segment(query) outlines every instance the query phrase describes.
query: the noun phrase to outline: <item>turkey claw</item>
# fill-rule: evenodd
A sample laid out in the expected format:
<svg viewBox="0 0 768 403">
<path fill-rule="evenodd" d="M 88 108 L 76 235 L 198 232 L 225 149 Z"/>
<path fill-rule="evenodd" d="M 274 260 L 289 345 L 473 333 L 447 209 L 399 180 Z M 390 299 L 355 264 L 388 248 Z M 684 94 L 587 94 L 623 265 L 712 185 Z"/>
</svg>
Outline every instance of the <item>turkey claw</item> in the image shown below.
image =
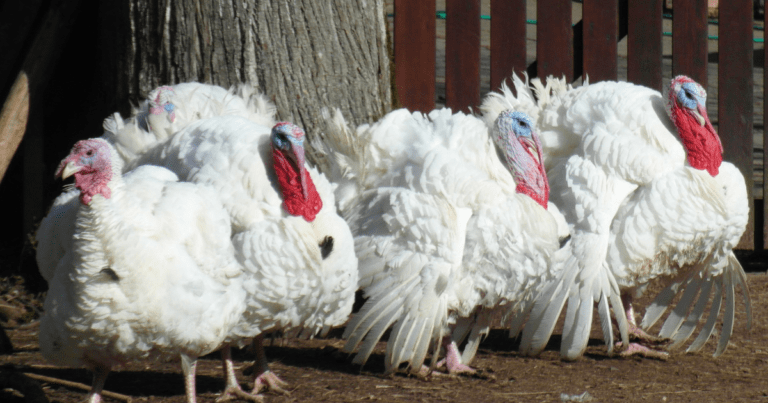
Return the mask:
<svg viewBox="0 0 768 403">
<path fill-rule="evenodd" d="M 263 396 L 256 394 L 247 393 L 238 386 L 236 387 L 229 387 L 221 393 L 221 394 L 216 400 L 217 403 L 240 399 L 247 400 L 260 403 L 263 402 Z"/>
<path fill-rule="evenodd" d="M 289 385 L 280 379 L 279 377 L 269 370 L 268 370 L 256 377 L 252 394 L 257 394 L 263 390 L 269 390 L 280 394 L 287 395 L 291 393 L 283 388 Z"/>
</svg>

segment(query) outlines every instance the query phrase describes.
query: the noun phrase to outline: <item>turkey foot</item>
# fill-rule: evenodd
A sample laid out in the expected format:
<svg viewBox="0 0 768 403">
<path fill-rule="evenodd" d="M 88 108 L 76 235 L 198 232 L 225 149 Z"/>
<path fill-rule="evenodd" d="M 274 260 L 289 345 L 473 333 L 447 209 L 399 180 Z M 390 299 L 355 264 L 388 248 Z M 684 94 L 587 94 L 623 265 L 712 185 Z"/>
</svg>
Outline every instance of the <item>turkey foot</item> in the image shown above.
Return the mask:
<svg viewBox="0 0 768 403">
<path fill-rule="evenodd" d="M 109 372 L 109 369 L 104 367 L 98 366 L 93 372 L 93 379 L 91 389 L 88 395 L 87 402 L 90 403 L 102 403 L 102 397 L 101 395 L 105 381 Z"/>
<path fill-rule="evenodd" d="M 475 375 L 478 371 L 462 363 L 460 354 L 456 343 L 451 340 L 450 336 L 445 336 L 443 340 L 443 345 L 446 353 L 446 357 L 437 363 L 437 367 L 445 366 L 446 370 L 449 375 Z"/>
<path fill-rule="evenodd" d="M 671 340 L 669 339 L 651 335 L 646 332 L 638 326 L 632 323 L 629 324 L 628 332 L 630 337 L 639 340 L 645 344 L 650 344 L 659 346 L 663 346 L 669 344 Z"/>
<path fill-rule="evenodd" d="M 669 343 L 669 339 L 659 337 L 650 335 L 637 325 L 635 318 L 631 294 L 624 294 L 621 296 L 628 324 L 628 331 L 630 338 L 638 340 L 643 344 L 657 346 L 663 346 Z"/>
<path fill-rule="evenodd" d="M 622 357 L 628 357 L 636 355 L 648 358 L 663 360 L 667 360 L 670 355 L 666 352 L 655 349 L 660 348 L 669 343 L 669 339 L 659 337 L 650 335 L 637 325 L 635 318 L 632 302 L 632 296 L 624 293 L 621 297 L 625 309 L 625 313 L 628 323 L 628 332 L 631 339 L 639 340 L 639 343 L 630 343 L 626 348 L 618 354 Z M 619 348 L 624 344 L 621 342 L 617 342 L 615 347 Z"/>
<path fill-rule="evenodd" d="M 266 371 L 255 377 L 253 390 L 251 394 L 256 394 L 263 390 L 270 390 L 282 394 L 286 395 L 290 395 L 290 392 L 282 388 L 289 386 L 288 383 L 284 382 L 276 375 L 270 370 L 266 370 Z"/>
<path fill-rule="evenodd" d="M 242 390 L 237 380 L 233 362 L 231 358 L 231 347 L 227 345 L 221 349 L 221 355 L 223 364 L 224 374 L 226 381 L 226 385 L 225 389 L 216 400 L 216 402 L 222 402 L 239 399 L 248 400 L 255 402 L 263 402 L 263 397 L 257 394 L 250 394 Z"/>
<path fill-rule="evenodd" d="M 628 347 L 623 351 L 619 352 L 619 356 L 624 357 L 630 357 L 635 355 L 639 355 L 646 358 L 650 358 L 665 361 L 669 358 L 669 353 L 650 348 L 638 343 L 629 343 Z M 616 342 L 616 347 L 619 348 L 624 344 L 620 342 Z"/>
<path fill-rule="evenodd" d="M 462 363 L 460 354 L 456 343 L 451 340 L 450 336 L 445 336 L 443 339 L 443 344 L 446 354 L 445 358 L 436 363 L 436 368 L 444 367 L 446 372 L 445 373 L 441 372 L 433 371 L 431 373 L 439 376 L 446 375 L 462 375 L 473 376 L 478 374 L 478 371 L 471 367 Z M 420 377 L 425 377 L 430 375 L 430 367 L 423 365 L 416 375 Z"/>
<path fill-rule="evenodd" d="M 223 402 L 240 399 L 245 400 L 256 402 L 263 402 L 263 396 L 256 394 L 251 394 L 244 391 L 242 389 L 238 384 L 226 386 L 226 388 L 220 395 L 216 400 L 216 402 Z"/>
<path fill-rule="evenodd" d="M 262 390 L 270 390 L 285 395 L 291 394 L 283 388 L 289 386 L 269 369 L 268 362 L 263 347 L 263 341 L 264 335 L 262 334 L 254 338 L 252 343 L 256 356 L 256 361 L 252 367 L 253 373 L 253 380 L 254 384 L 252 394 L 257 394 Z"/>
</svg>

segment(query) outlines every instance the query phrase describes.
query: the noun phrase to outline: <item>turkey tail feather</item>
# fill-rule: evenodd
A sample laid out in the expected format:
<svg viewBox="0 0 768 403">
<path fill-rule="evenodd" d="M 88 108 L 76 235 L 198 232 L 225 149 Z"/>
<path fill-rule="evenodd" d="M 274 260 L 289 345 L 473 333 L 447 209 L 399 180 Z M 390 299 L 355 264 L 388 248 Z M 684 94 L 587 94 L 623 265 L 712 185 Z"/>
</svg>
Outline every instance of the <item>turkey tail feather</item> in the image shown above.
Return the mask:
<svg viewBox="0 0 768 403">
<path fill-rule="evenodd" d="M 665 322 L 659 334 L 660 337 L 665 338 L 672 338 L 676 333 L 682 324 L 690 309 L 701 286 L 703 280 L 694 275 L 688 280 L 681 298 Z M 694 269 L 694 272 L 698 272 L 699 270 Z"/>
<path fill-rule="evenodd" d="M 710 278 L 702 280 L 701 291 L 692 311 L 673 338 L 673 343 L 669 349 L 673 349 L 679 346 L 690 338 L 703 315 L 705 309 L 711 295 L 713 282 Z"/>
<path fill-rule="evenodd" d="M 659 293 L 651 304 L 646 310 L 646 312 L 641 322 L 641 328 L 648 329 L 654 325 L 661 317 L 669 306 L 672 300 L 677 293 L 680 283 L 678 282 L 672 282 Z"/>
<path fill-rule="evenodd" d="M 528 355 L 538 355 L 546 346 L 570 292 L 570 287 L 578 273 L 576 260 L 572 255 L 565 264 L 565 269 L 561 272 L 559 280 L 557 278 L 545 285 L 541 293 L 534 301 L 528 321 L 524 327 L 520 348 L 521 353 Z"/>
<path fill-rule="evenodd" d="M 734 275 L 734 281 L 741 286 L 744 300 L 747 319 L 747 331 L 751 330 L 752 322 L 752 315 L 751 298 L 747 282 L 746 274 L 743 268 L 732 251 L 729 256 L 730 270 L 732 270 L 738 275 Z"/>
<path fill-rule="evenodd" d="M 700 350 L 709 338 L 713 331 L 717 320 L 722 302 L 723 281 L 721 276 L 714 277 L 715 292 L 707 321 L 698 336 L 685 352 L 695 352 Z"/>
<path fill-rule="evenodd" d="M 599 315 L 601 322 L 601 326 L 605 341 L 608 347 L 608 352 L 611 353 L 614 345 L 613 341 L 612 326 L 611 319 L 610 308 L 607 296 L 603 294 L 600 299 L 598 303 Z"/>
<path fill-rule="evenodd" d="M 488 315 L 484 312 L 481 311 L 476 322 L 473 326 L 467 342 L 462 353 L 462 363 L 467 364 L 473 359 L 478 349 L 480 343 L 486 335 L 487 336 L 490 330 L 490 324 Z"/>
<path fill-rule="evenodd" d="M 723 286 L 725 290 L 726 297 L 725 298 L 725 310 L 722 328 L 718 345 L 713 357 L 719 357 L 725 350 L 732 334 L 735 314 L 735 298 L 733 278 L 734 273 L 731 271 L 726 271 L 723 276 Z"/>
</svg>

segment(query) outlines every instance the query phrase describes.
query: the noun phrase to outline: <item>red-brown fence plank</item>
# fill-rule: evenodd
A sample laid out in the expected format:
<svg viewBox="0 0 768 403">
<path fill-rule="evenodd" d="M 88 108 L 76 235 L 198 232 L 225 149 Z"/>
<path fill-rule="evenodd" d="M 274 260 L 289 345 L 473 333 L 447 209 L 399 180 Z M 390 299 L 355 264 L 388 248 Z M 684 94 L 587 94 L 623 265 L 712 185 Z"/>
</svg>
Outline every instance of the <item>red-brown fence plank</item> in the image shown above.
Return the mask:
<svg viewBox="0 0 768 403">
<path fill-rule="evenodd" d="M 513 72 L 520 74 L 525 71 L 527 66 L 526 55 L 526 0 L 491 0 L 490 59 L 490 90 L 498 89 L 503 81 L 511 76 Z"/>
<path fill-rule="evenodd" d="M 544 81 L 548 75 L 554 75 L 560 77 L 564 75 L 570 83 L 573 79 L 573 49 L 571 21 L 571 2 L 560 0 L 539 0 L 537 4 L 537 75 Z"/>
<path fill-rule="evenodd" d="M 672 32 L 673 40 L 673 55 L 672 74 L 677 75 L 684 74 L 695 80 L 706 88 L 707 84 L 707 13 L 708 9 L 707 0 L 674 0 L 673 5 L 673 28 Z"/>
<path fill-rule="evenodd" d="M 768 100 L 765 99 L 765 94 L 768 93 L 768 46 L 764 46 L 764 85 L 763 89 L 764 93 L 763 130 L 763 203 L 764 208 L 763 221 L 763 248 L 768 250 L 768 213 L 768 203 L 766 203 L 766 199 L 768 199 L 768 180 L 766 180 L 768 168 L 768 152 L 765 151 L 768 149 L 768 131 L 766 122 L 768 122 Z M 768 13 L 764 13 L 764 23 L 768 23 Z"/>
<path fill-rule="evenodd" d="M 719 51 L 718 82 L 718 129 L 724 149 L 724 159 L 736 165 L 744 176 L 751 206 L 753 198 L 753 180 L 752 176 L 753 164 L 753 64 L 752 21 L 753 15 L 752 0 L 730 0 L 720 2 L 719 17 L 719 36 L 718 47 Z M 738 247 L 744 249 L 754 249 L 754 209 L 750 207 L 750 221 Z"/>
<path fill-rule="evenodd" d="M 435 49 L 436 7 L 434 1 L 395 0 L 394 48 L 395 58 L 395 79 L 399 102 L 405 107 L 412 111 L 420 110 L 426 112 L 434 109 L 435 99 Z"/>
<path fill-rule="evenodd" d="M 446 7 L 446 68 L 446 105 L 456 111 L 461 110 L 469 113 L 469 107 L 476 107 L 480 102 L 480 0 L 446 0 Z"/>
<path fill-rule="evenodd" d="M 753 15 L 752 0 L 730 0 L 720 2 L 719 19 L 719 36 L 718 47 L 719 51 L 718 82 L 718 128 L 724 148 L 724 159 L 736 165 L 744 176 L 747 186 L 750 203 L 752 203 L 752 187 L 753 141 L 752 134 L 753 112 L 753 86 L 752 67 L 753 63 L 752 20 Z M 740 248 L 754 249 L 754 212 L 750 207 L 750 222 L 739 245 Z"/>
<path fill-rule="evenodd" d="M 618 53 L 617 46 L 618 24 L 618 0 L 583 0 L 583 73 L 588 76 L 590 82 L 616 80 L 618 73 Z"/>
<path fill-rule="evenodd" d="M 662 0 L 647 0 L 643 1 L 629 1 L 627 22 L 628 26 L 627 50 L 628 54 L 628 62 L 627 73 L 628 81 L 661 91 L 662 87 Z"/>
</svg>

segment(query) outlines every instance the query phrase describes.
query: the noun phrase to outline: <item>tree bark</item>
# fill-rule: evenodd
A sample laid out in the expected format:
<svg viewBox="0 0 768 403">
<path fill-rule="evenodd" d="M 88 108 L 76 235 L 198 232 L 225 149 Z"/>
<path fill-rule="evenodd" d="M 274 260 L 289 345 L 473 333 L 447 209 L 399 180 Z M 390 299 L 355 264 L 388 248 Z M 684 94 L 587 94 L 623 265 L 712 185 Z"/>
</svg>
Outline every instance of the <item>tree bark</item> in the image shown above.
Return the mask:
<svg viewBox="0 0 768 403">
<path fill-rule="evenodd" d="M 103 47 L 110 76 L 106 86 L 116 88 L 116 100 L 137 103 L 156 86 L 191 81 L 206 82 L 228 87 L 241 82 L 249 82 L 269 97 L 277 106 L 279 119 L 291 121 L 305 128 L 310 136 L 321 117 L 321 107 L 339 107 L 352 124 L 370 122 L 379 118 L 390 109 L 392 102 L 389 61 L 383 0 L 356 1 L 352 0 L 284 0 L 206 1 L 130 0 L 124 4 L 104 5 Z"/>
</svg>

